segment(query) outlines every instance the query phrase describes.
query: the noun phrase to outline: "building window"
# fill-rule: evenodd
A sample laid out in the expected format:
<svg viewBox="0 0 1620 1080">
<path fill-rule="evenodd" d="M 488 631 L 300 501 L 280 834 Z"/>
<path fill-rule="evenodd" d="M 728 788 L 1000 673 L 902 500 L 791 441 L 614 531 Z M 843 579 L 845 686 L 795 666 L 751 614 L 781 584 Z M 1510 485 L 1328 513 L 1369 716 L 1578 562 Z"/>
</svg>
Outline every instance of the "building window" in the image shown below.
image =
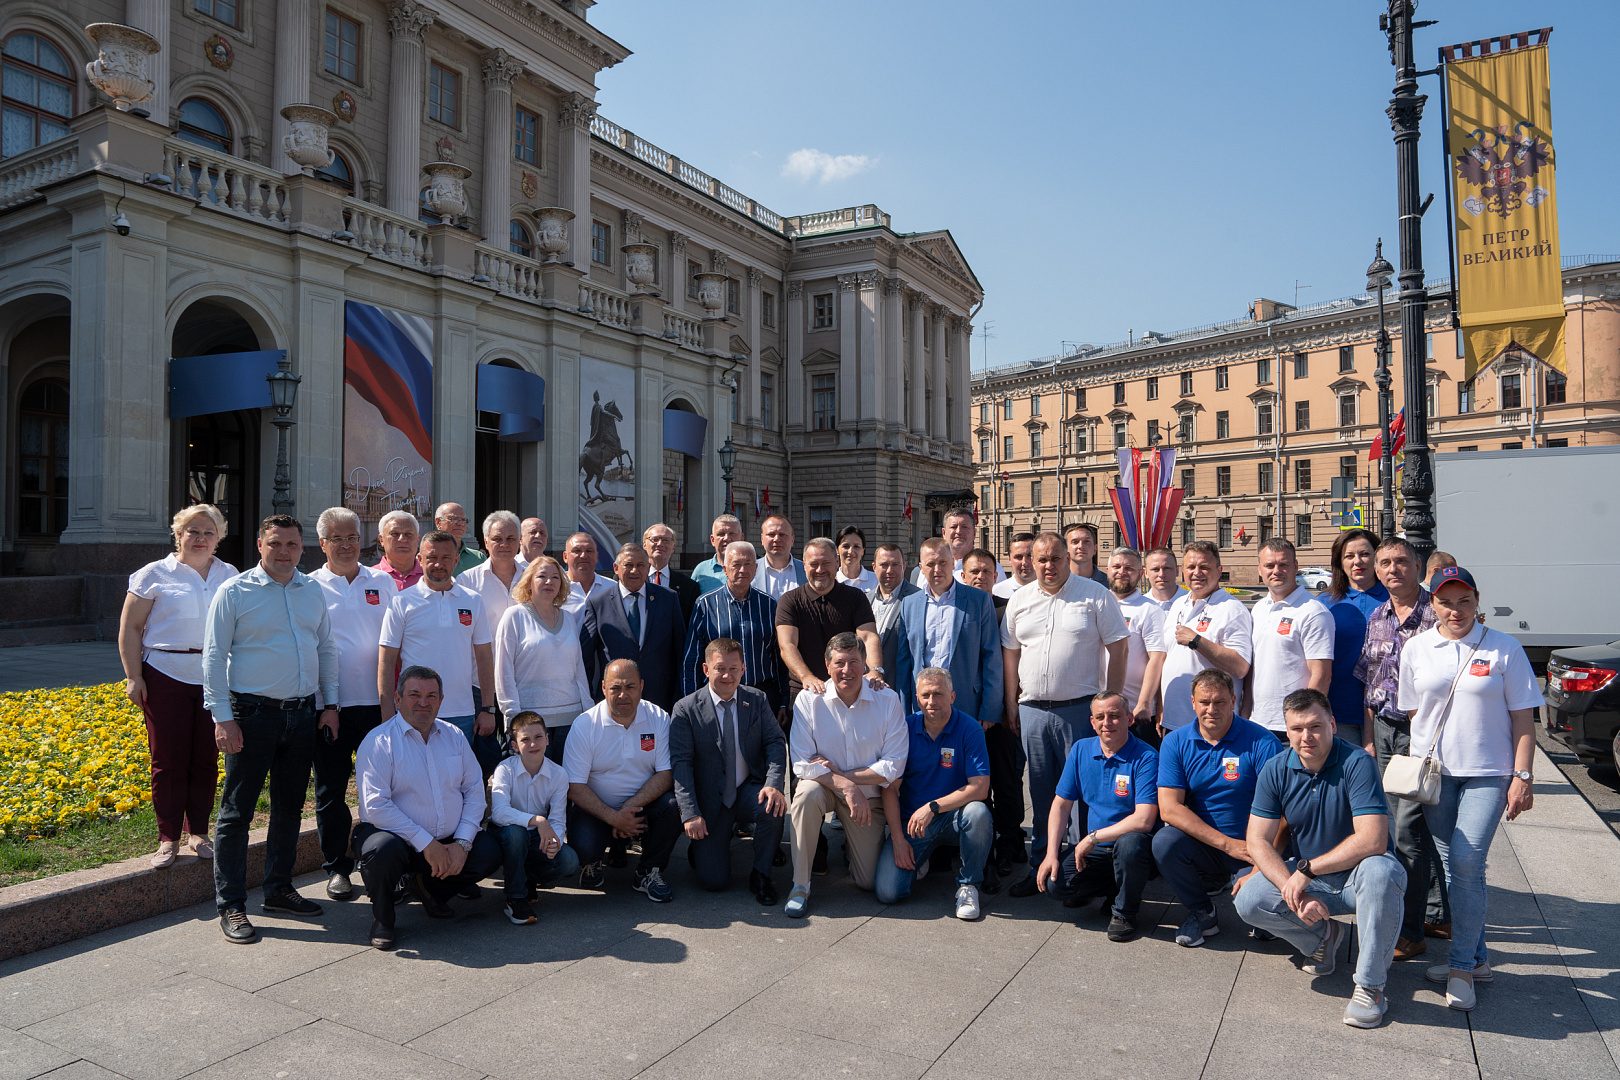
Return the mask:
<svg viewBox="0 0 1620 1080">
<path fill-rule="evenodd" d="M 329 8 L 325 12 L 323 39 L 323 67 L 326 72 L 352 83 L 360 83 L 361 59 L 361 23 Z"/>
<path fill-rule="evenodd" d="M 1295 542 L 1296 548 L 1305 548 L 1311 546 L 1313 542 L 1312 531 L 1312 522 L 1310 516 L 1306 515 L 1295 515 Z"/>
<path fill-rule="evenodd" d="M 1512 450 L 1514 451 L 1522 449 L 1522 442 L 1516 441 L 1512 441 L 1510 442 L 1504 442 L 1500 445 L 1502 450 Z"/>
<path fill-rule="evenodd" d="M 331 160 L 325 167 L 315 170 L 315 177 L 337 186 L 347 195 L 358 196 L 353 169 L 348 160 L 344 155 L 334 150 Z"/>
<path fill-rule="evenodd" d="M 1295 431 L 1304 431 L 1310 429 L 1310 405 L 1308 401 L 1301 400 L 1295 402 Z"/>
<path fill-rule="evenodd" d="M 1181 543 L 1183 547 L 1187 546 L 1193 542 L 1195 538 L 1194 520 L 1190 516 L 1182 519 L 1181 526 Z"/>
<path fill-rule="evenodd" d="M 1084 454 L 1089 451 L 1089 426 L 1083 423 L 1072 426 L 1073 453 Z"/>
<path fill-rule="evenodd" d="M 1357 478 L 1357 458 L 1353 455 L 1342 455 L 1339 459 L 1339 474 L 1341 478 L 1350 480 L 1353 486 Z"/>
<path fill-rule="evenodd" d="M 981 485 L 980 500 L 980 506 L 987 508 L 991 507 L 991 487 L 987 484 Z"/>
<path fill-rule="evenodd" d="M 1306 458 L 1295 460 L 1295 489 L 1300 492 L 1305 492 L 1311 490 L 1311 459 Z"/>
<path fill-rule="evenodd" d="M 1177 427 L 1177 441 L 1183 443 L 1191 443 L 1194 438 L 1194 418 L 1192 412 L 1187 412 L 1178 418 Z"/>
<path fill-rule="evenodd" d="M 461 78 L 460 73 L 433 61 L 430 65 L 428 95 L 428 119 L 453 128 L 460 128 L 460 88 Z"/>
<path fill-rule="evenodd" d="M 990 422 L 990 406 L 988 402 L 979 402 L 979 423 L 987 426 Z"/>
<path fill-rule="evenodd" d="M 1043 433 L 1039 430 L 1030 431 L 1030 453 L 1032 458 L 1037 459 L 1043 457 Z"/>
<path fill-rule="evenodd" d="M 240 5 L 238 0 L 194 0 L 193 6 L 195 11 L 232 28 L 240 28 Z"/>
<path fill-rule="evenodd" d="M 1271 357 L 1259 357 L 1256 362 L 1256 378 L 1257 384 L 1262 385 L 1272 383 L 1271 364 Z"/>
<path fill-rule="evenodd" d="M 1013 420 L 1013 402 L 1011 397 L 1004 397 L 1002 403 L 1003 419 L 1008 420 Z"/>
<path fill-rule="evenodd" d="M 688 260 L 687 269 L 687 297 L 694 300 L 698 298 L 699 292 L 699 284 L 696 276 L 703 271 L 700 262 Z"/>
<path fill-rule="evenodd" d="M 180 104 L 177 137 L 189 142 L 214 149 L 226 154 L 233 153 L 234 141 L 230 125 L 220 108 L 200 98 L 188 98 Z"/>
<path fill-rule="evenodd" d="M 834 328 L 835 322 L 835 310 L 833 293 L 817 293 L 813 298 L 813 305 L 812 330 L 826 330 Z"/>
<path fill-rule="evenodd" d="M 1567 397 L 1567 375 L 1549 366 L 1546 370 L 1544 376 L 1544 386 L 1543 405 L 1557 405 L 1566 403 Z"/>
<path fill-rule="evenodd" d="M 1001 504 L 1004 509 L 1009 509 L 1013 506 L 1014 498 L 1014 485 L 1010 482 L 1003 482 L 1001 485 Z"/>
<path fill-rule="evenodd" d="M 1030 413 L 1031 417 L 1039 417 L 1041 414 L 1041 397 L 1038 393 L 1030 397 Z"/>
<path fill-rule="evenodd" d="M 1114 383 L 1113 394 L 1113 401 L 1115 405 L 1123 405 L 1126 401 L 1126 384 L 1122 381 Z"/>
<path fill-rule="evenodd" d="M 1191 372 L 1184 372 L 1180 374 L 1180 395 L 1185 396 L 1192 394 L 1193 390 L 1193 376 Z"/>
<path fill-rule="evenodd" d="M 66 527 L 68 512 L 69 389 L 66 380 L 40 378 L 21 395 L 17 420 L 18 512 L 17 533 L 24 536 L 57 536 Z"/>
<path fill-rule="evenodd" d="M 1087 398 L 1085 388 L 1081 387 L 1075 389 L 1075 408 L 1076 412 L 1085 410 Z"/>
<path fill-rule="evenodd" d="M 1162 437 L 1160 431 L 1160 421 L 1156 419 L 1149 419 L 1147 429 L 1147 442 L 1149 447 L 1155 446 L 1160 442 Z"/>
<path fill-rule="evenodd" d="M 813 420 L 812 429 L 816 431 L 830 431 L 836 429 L 837 419 L 837 376 L 833 372 L 811 376 Z"/>
<path fill-rule="evenodd" d="M 807 511 L 807 522 L 811 537 L 825 537 L 832 536 L 834 531 L 834 519 L 832 506 L 810 506 Z"/>
<path fill-rule="evenodd" d="M 1076 480 L 1075 484 L 1076 502 L 1081 505 L 1085 505 L 1090 503 L 1090 487 L 1088 478 L 1082 477 Z"/>
<path fill-rule="evenodd" d="M 982 463 L 987 463 L 991 460 L 990 439 L 988 436 L 982 436 L 979 441 L 979 458 Z"/>
<path fill-rule="evenodd" d="M 775 430 L 774 402 L 775 394 L 774 384 L 775 380 L 774 374 L 770 372 L 761 372 L 759 376 L 759 408 L 761 424 L 767 430 Z"/>
<path fill-rule="evenodd" d="M 1263 544 L 1274 536 L 1274 518 L 1269 515 L 1262 515 L 1257 518 L 1257 539 L 1259 543 Z"/>
<path fill-rule="evenodd" d="M 1426 383 L 1425 396 L 1425 402 L 1426 416 L 1431 418 L 1437 416 L 1437 382 L 1432 380 Z"/>
<path fill-rule="evenodd" d="M 1030 503 L 1032 507 L 1040 507 L 1043 503 L 1043 497 L 1042 482 L 1039 478 L 1031 481 L 1030 494 Z"/>
<path fill-rule="evenodd" d="M 1257 494 L 1271 494 L 1274 490 L 1274 463 L 1267 461 L 1258 463 L 1257 488 Z"/>
<path fill-rule="evenodd" d="M 1475 409 L 1475 384 L 1473 379 L 1459 381 L 1457 388 L 1458 414 L 1464 414 L 1472 413 Z"/>
<path fill-rule="evenodd" d="M 593 220 L 591 226 L 591 258 L 593 263 L 605 266 L 611 266 L 611 227 L 604 222 Z"/>
<path fill-rule="evenodd" d="M 1113 426 L 1114 446 L 1117 449 L 1127 446 L 1127 425 L 1125 421 L 1121 420 L 1115 422 Z"/>
<path fill-rule="evenodd" d="M 1180 470 L 1180 485 L 1183 490 L 1184 498 L 1192 498 L 1195 494 L 1195 470 L 1191 467 Z"/>
<path fill-rule="evenodd" d="M 532 256 L 533 249 L 531 234 L 523 222 L 514 219 L 509 224 L 509 249 L 511 253 L 527 258 Z"/>
<path fill-rule="evenodd" d="M 776 293 L 767 291 L 761 293 L 761 325 L 767 329 L 774 329 L 776 325 Z"/>
<path fill-rule="evenodd" d="M 1217 519 L 1218 531 L 1218 547 L 1224 550 L 1232 547 L 1233 534 L 1231 517 L 1222 517 Z"/>
<path fill-rule="evenodd" d="M 1568 438 L 1550 438 L 1545 440 L 1545 447 L 1550 448 L 1567 448 L 1569 444 Z"/>
<path fill-rule="evenodd" d="M 1354 355 L 1354 346 L 1346 345 L 1338 348 L 1338 369 L 1340 373 L 1352 372 L 1355 368 Z"/>
<path fill-rule="evenodd" d="M 1303 352 L 1297 352 L 1293 354 L 1293 376 L 1295 380 L 1303 380 L 1308 378 L 1308 354 Z"/>
<path fill-rule="evenodd" d="M 76 77 L 63 52 L 46 38 L 28 31 L 19 31 L 5 38 L 0 68 L 4 78 L 0 99 L 3 103 L 3 134 L 0 138 L 0 158 L 10 157 L 65 137 L 70 133 L 66 122 L 74 113 Z"/>
<path fill-rule="evenodd" d="M 1263 402 L 1256 405 L 1256 433 L 1260 436 L 1269 436 L 1273 434 L 1273 404 L 1269 402 Z"/>
<path fill-rule="evenodd" d="M 1014 456 L 1013 436 L 1008 435 L 1003 437 L 1003 446 L 1002 461 L 1012 460 Z"/>
<path fill-rule="evenodd" d="M 1462 445 L 1457 448 L 1457 452 L 1478 452 L 1478 445 Z"/>
<path fill-rule="evenodd" d="M 1146 397 L 1148 401 L 1158 400 L 1159 396 L 1159 381 L 1157 377 L 1149 377 L 1146 381 Z"/>
<path fill-rule="evenodd" d="M 1230 437 L 1230 423 L 1229 412 L 1225 411 L 1217 411 L 1216 416 L 1216 439 L 1225 439 Z"/>
<path fill-rule="evenodd" d="M 735 278 L 728 278 L 726 282 L 726 309 L 729 314 L 740 314 L 740 282 Z"/>
<path fill-rule="evenodd" d="M 514 111 L 514 146 L 513 155 L 515 160 L 538 168 L 540 164 L 540 119 L 538 114 L 521 106 L 515 106 Z"/>
<path fill-rule="evenodd" d="M 1358 403 L 1357 396 L 1353 393 L 1338 394 L 1338 411 L 1339 427 L 1344 428 L 1356 427 L 1358 423 Z"/>
<path fill-rule="evenodd" d="M 1222 497 L 1231 495 L 1231 466 L 1216 466 L 1216 496 Z"/>
<path fill-rule="evenodd" d="M 1522 408 L 1522 380 L 1519 374 L 1510 374 L 1501 376 L 1500 383 L 1500 409 L 1505 410 L 1515 410 Z"/>
<path fill-rule="evenodd" d="M 1220 365 L 1216 367 L 1216 388 L 1218 391 L 1227 389 L 1229 385 L 1229 368 L 1225 365 Z"/>
</svg>

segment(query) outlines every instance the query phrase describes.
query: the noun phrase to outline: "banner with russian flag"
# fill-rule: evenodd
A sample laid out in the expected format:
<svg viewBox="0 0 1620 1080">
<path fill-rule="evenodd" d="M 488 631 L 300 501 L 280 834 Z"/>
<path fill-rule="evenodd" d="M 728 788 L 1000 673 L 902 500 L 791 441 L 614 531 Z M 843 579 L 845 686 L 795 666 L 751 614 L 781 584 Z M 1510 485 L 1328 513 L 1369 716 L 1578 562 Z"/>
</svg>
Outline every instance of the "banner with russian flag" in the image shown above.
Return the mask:
<svg viewBox="0 0 1620 1080">
<path fill-rule="evenodd" d="M 1136 448 L 1119 448 L 1120 485 L 1108 491 L 1124 544 L 1141 552 L 1168 545 L 1173 523 L 1181 505 L 1184 490 L 1171 484 L 1177 451 L 1172 448 L 1154 449 L 1146 453 Z"/>
<path fill-rule="evenodd" d="M 343 502 L 360 516 L 365 543 L 374 541 L 376 522 L 387 512 L 400 508 L 427 520 L 432 511 L 433 411 L 433 334 L 428 320 L 422 316 L 350 300 L 345 305 L 343 440 Z"/>
</svg>

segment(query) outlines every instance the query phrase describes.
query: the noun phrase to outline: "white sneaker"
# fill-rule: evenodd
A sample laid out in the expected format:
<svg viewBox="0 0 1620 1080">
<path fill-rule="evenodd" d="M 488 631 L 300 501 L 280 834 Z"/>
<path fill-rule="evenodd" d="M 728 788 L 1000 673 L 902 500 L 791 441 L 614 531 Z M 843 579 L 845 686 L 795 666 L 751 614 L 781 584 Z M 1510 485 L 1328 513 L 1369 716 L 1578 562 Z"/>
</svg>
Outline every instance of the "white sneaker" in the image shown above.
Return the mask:
<svg viewBox="0 0 1620 1080">
<path fill-rule="evenodd" d="M 1373 990 L 1357 985 L 1346 1008 L 1343 1020 L 1346 1025 L 1362 1028 L 1376 1028 L 1382 1021 L 1387 1010 L 1387 1001 L 1383 992 L 1379 990 Z"/>
<path fill-rule="evenodd" d="M 978 889 L 971 885 L 961 885 L 956 892 L 956 908 L 955 913 L 957 918 L 964 921 L 976 921 L 981 918 L 980 902 Z"/>
<path fill-rule="evenodd" d="M 1469 1012 L 1475 1007 L 1477 999 L 1473 979 L 1454 975 L 1447 982 L 1446 996 L 1448 1007 L 1458 1011 Z"/>
<path fill-rule="evenodd" d="M 1443 985 L 1447 984 L 1452 976 L 1452 970 L 1447 962 L 1428 966 L 1425 972 L 1425 976 L 1428 981 Z M 1473 982 L 1478 983 L 1487 983 L 1492 981 L 1494 976 L 1490 965 L 1487 961 L 1476 966 L 1473 972 Z"/>
</svg>

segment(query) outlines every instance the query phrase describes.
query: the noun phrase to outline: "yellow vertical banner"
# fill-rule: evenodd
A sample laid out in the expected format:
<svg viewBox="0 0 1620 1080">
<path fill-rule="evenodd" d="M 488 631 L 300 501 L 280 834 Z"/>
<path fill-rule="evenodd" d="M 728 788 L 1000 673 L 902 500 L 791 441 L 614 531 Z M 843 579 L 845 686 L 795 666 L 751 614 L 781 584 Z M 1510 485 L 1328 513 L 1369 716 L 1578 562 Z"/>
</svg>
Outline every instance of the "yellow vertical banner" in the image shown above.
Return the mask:
<svg viewBox="0 0 1620 1080">
<path fill-rule="evenodd" d="M 1458 304 L 1465 345 L 1465 379 L 1514 344 L 1561 371 L 1565 370 L 1564 321 L 1547 46 L 1543 44 L 1488 55 L 1450 60 L 1445 64 L 1449 105 L 1447 150 L 1454 188 Z M 1456 46 L 1451 51 L 1473 51 L 1467 46 Z"/>
</svg>

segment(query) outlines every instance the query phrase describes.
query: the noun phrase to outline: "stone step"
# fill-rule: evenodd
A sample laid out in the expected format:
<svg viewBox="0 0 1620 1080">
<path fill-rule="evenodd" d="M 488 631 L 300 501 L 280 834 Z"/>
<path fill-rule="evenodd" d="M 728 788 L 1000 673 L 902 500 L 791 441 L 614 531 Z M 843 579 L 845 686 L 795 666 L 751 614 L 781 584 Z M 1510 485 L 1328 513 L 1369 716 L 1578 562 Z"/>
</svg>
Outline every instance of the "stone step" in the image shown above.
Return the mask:
<svg viewBox="0 0 1620 1080">
<path fill-rule="evenodd" d="M 0 648 L 69 643 L 99 640 L 98 627 L 75 618 L 71 621 L 43 622 L 24 625 L 0 625 Z"/>
</svg>

